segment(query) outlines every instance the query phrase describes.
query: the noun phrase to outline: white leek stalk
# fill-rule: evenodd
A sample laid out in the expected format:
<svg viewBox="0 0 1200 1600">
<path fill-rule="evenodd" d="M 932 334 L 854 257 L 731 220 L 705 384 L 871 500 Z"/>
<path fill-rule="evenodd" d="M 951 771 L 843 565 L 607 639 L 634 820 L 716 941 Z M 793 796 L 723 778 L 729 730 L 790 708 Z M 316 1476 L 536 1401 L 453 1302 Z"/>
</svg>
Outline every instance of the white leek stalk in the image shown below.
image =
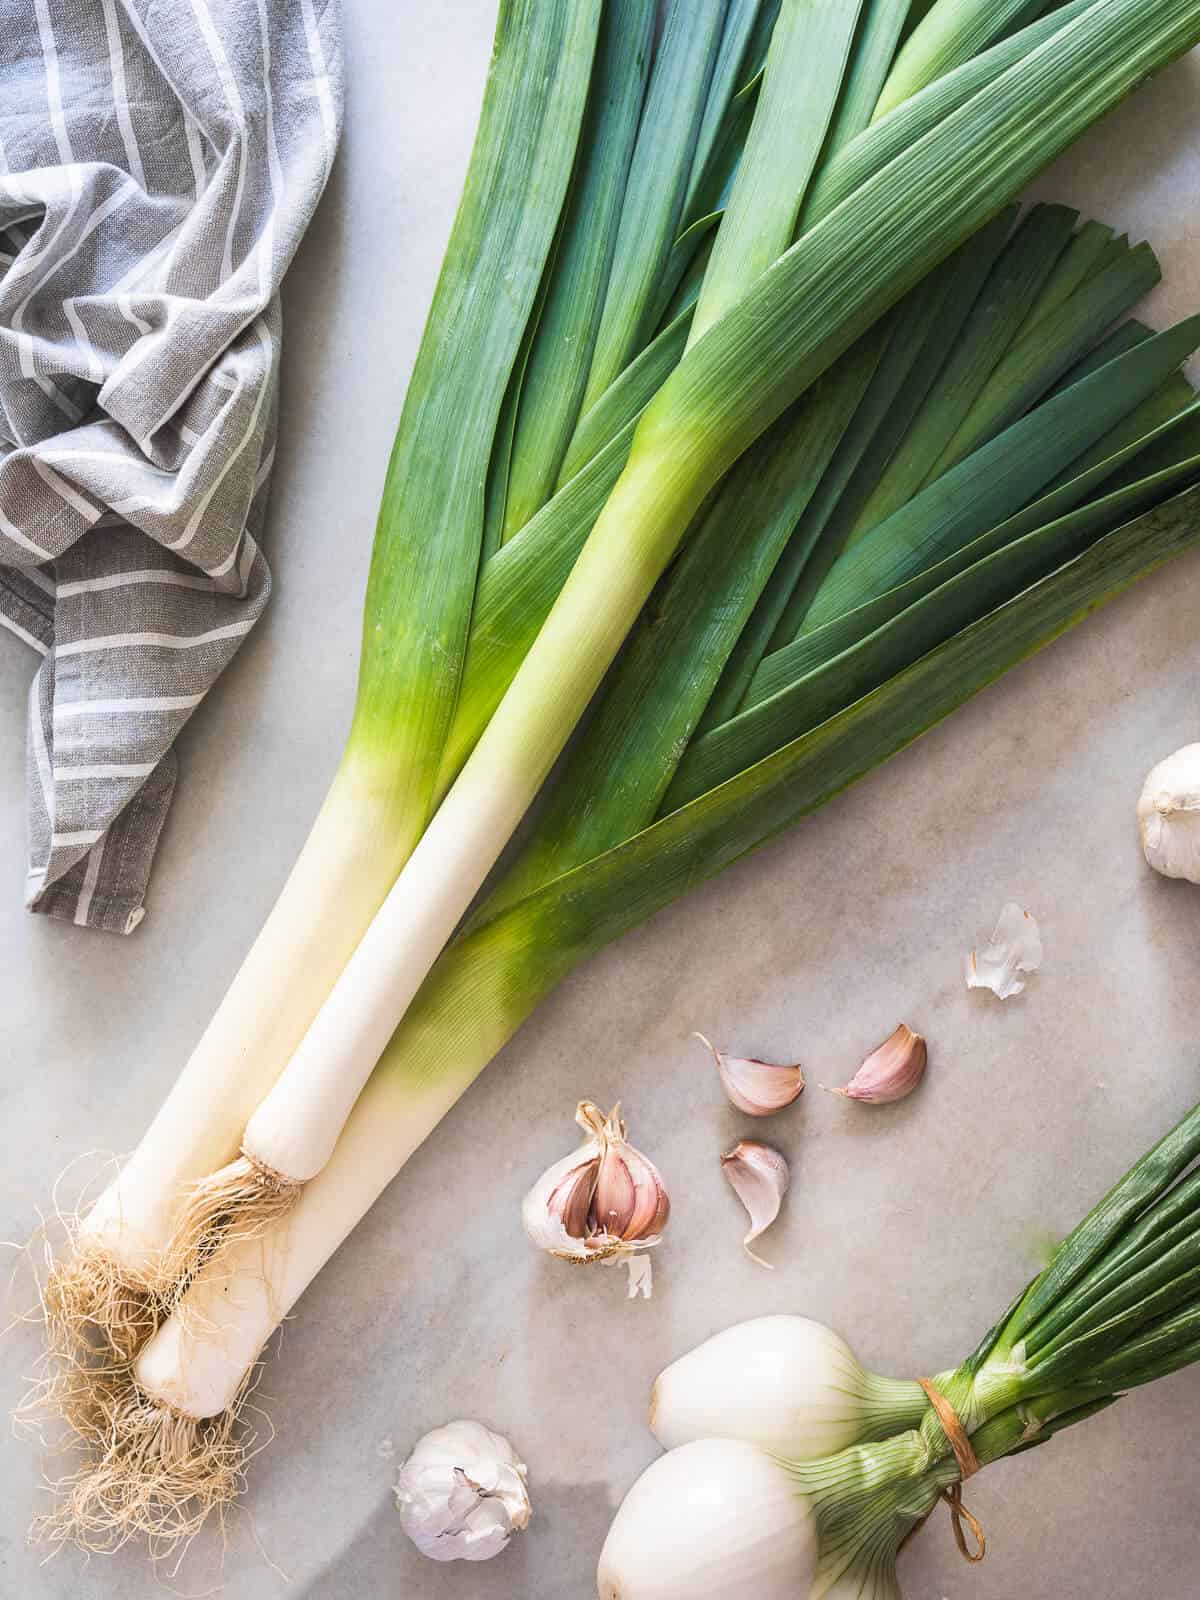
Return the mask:
<svg viewBox="0 0 1200 1600">
<path fill-rule="evenodd" d="M 717 1334 L 668 1366 L 658 1378 L 651 1395 L 649 1425 L 660 1443 L 669 1450 L 697 1439 L 719 1437 L 739 1439 L 776 1454 L 802 1460 L 830 1454 L 865 1440 L 882 1438 L 918 1425 L 927 1409 L 925 1394 L 915 1382 L 883 1378 L 865 1370 L 844 1340 L 821 1323 L 801 1316 L 777 1315 L 748 1320 Z"/>
<path fill-rule="evenodd" d="M 184 1269 L 191 1244 L 176 1234 L 188 1187 L 235 1154 L 241 1128 L 295 1048 L 396 875 L 411 841 L 397 824 L 386 781 L 349 753 L 273 910 L 164 1105 L 132 1155 L 83 1217 L 71 1253 L 54 1267 L 44 1297 L 57 1336 L 69 1347 L 81 1326 L 94 1327 L 117 1354 L 124 1354 L 149 1331 L 147 1302 L 169 1289 Z"/>
</svg>

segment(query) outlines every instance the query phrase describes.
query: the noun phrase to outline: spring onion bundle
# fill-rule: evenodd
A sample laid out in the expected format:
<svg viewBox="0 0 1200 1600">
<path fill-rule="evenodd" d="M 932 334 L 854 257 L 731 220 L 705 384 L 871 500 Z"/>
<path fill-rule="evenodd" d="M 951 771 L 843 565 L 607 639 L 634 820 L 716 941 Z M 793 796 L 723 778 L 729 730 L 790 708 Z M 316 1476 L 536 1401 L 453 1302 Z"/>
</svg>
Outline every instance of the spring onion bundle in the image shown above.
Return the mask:
<svg viewBox="0 0 1200 1600">
<path fill-rule="evenodd" d="M 1200 1112 L 1198 1107 L 1141 1160 L 1058 1247 L 1049 1263 L 961 1366 L 931 1379 L 905 1383 L 866 1373 L 839 1338 L 805 1318 L 769 1317 L 729 1330 L 677 1362 L 658 1379 L 652 1400 L 651 1425 L 669 1450 L 635 1484 L 614 1521 L 598 1566 L 600 1600 L 733 1600 L 752 1579 L 755 1595 L 899 1600 L 894 1561 L 902 1543 L 945 1498 L 959 1523 L 962 1481 L 984 1465 L 1039 1444 L 1114 1403 L 1122 1392 L 1178 1370 L 1200 1358 L 1200 1295 L 1198 1291 Z"/>
<path fill-rule="evenodd" d="M 1005 211 L 1027 179 L 1146 76 L 1200 40 L 1191 0 L 1076 0 L 1032 19 L 1029 5 L 979 31 L 979 8 L 935 4 L 892 66 L 908 9 L 894 0 L 671 1 L 651 56 L 652 0 L 505 0 L 471 169 L 393 454 L 371 574 L 358 702 L 346 762 L 304 861 L 321 892 L 284 900 L 149 1136 L 97 1207 L 47 1297 L 63 1346 L 80 1320 L 100 1330 L 69 1351 L 56 1388 L 89 1454 L 51 1531 L 97 1543 L 185 1536 L 241 1486 L 237 1410 L 262 1343 L 374 1198 L 545 993 L 587 955 L 873 768 L 1006 669 L 1196 539 L 1200 467 L 1192 396 L 1177 368 L 1200 340 L 1196 321 L 1159 335 L 1109 330 L 1159 276 L 1153 253 L 1057 207 Z M 603 680 L 593 719 L 562 767 L 525 849 L 463 920 Z"/>
</svg>

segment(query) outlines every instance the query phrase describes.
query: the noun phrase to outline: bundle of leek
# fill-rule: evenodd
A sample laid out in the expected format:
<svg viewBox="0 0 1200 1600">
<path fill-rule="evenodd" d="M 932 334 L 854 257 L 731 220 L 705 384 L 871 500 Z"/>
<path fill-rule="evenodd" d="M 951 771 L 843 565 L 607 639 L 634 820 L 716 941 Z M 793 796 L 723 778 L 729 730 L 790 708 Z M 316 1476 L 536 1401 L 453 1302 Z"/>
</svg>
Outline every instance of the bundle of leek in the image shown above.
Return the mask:
<svg viewBox="0 0 1200 1600">
<path fill-rule="evenodd" d="M 1192 540 L 1200 451 L 1192 393 L 1176 369 L 1200 340 L 1198 322 L 1155 336 L 1135 322 L 1105 333 L 1158 277 L 1154 255 L 1059 207 L 1038 208 L 1016 229 L 1009 203 L 1029 177 L 1149 73 L 1200 40 L 1192 0 L 1072 0 L 1055 7 L 938 0 L 896 53 L 909 7 L 899 1 L 673 0 L 653 50 L 653 0 L 507 0 L 475 152 L 393 456 L 373 562 L 356 718 L 334 790 L 276 911 L 157 1121 L 85 1224 L 46 1296 L 68 1417 L 92 1449 L 57 1529 L 104 1539 L 185 1534 L 240 1485 L 236 1404 L 261 1345 L 327 1256 L 542 995 L 578 960 L 853 781 L 1008 667 Z M 462 929 L 459 924 L 620 650 L 592 723 L 559 777 L 531 842 Z"/>
<path fill-rule="evenodd" d="M 1143 1158 L 1057 1248 L 1050 1262 L 962 1365 L 931 1380 L 904 1383 L 865 1372 L 837 1336 L 804 1318 L 767 1318 L 729 1330 L 679 1361 L 658 1379 L 650 1413 L 653 1429 L 670 1448 L 634 1485 L 613 1523 L 598 1566 L 600 1600 L 731 1600 L 752 1585 L 755 1597 L 897 1600 L 896 1552 L 942 1498 L 949 1501 L 960 1537 L 961 1482 L 979 1468 L 1040 1443 L 1116 1402 L 1122 1392 L 1183 1368 L 1200 1358 L 1199 1211 L 1200 1106 Z"/>
</svg>

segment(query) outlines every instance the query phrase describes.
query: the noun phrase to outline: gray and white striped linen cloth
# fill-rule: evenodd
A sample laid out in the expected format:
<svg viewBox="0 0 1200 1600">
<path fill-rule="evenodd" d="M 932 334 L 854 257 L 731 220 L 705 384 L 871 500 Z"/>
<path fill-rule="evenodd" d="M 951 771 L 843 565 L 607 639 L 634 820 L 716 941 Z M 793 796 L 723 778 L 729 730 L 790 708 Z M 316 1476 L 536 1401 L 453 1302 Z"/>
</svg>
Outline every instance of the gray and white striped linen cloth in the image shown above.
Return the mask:
<svg viewBox="0 0 1200 1600">
<path fill-rule="evenodd" d="M 175 737 L 255 623 L 269 597 L 270 573 L 259 546 L 274 445 L 280 339 L 279 285 L 328 178 L 340 128 L 342 83 L 337 0 L 0 0 L 0 621 L 43 656 L 30 690 L 28 737 L 29 859 L 26 900 L 33 910 L 127 933 L 142 919 L 147 876 L 176 781 Z"/>
</svg>

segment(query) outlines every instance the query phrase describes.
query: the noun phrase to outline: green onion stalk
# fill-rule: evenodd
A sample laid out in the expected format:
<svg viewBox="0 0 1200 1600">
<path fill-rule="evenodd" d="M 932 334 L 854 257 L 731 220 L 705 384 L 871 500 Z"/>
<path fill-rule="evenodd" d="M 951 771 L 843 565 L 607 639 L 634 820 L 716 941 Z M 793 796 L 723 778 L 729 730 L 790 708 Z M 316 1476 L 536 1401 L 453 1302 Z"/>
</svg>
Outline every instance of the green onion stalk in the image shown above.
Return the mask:
<svg viewBox="0 0 1200 1600">
<path fill-rule="evenodd" d="M 650 1423 L 670 1447 L 633 1486 L 615 1519 L 599 1560 L 600 1600 L 732 1600 L 752 1581 L 755 1595 L 899 1600 L 896 1559 L 902 1545 L 943 1499 L 948 1502 L 964 1555 L 983 1557 L 982 1531 L 962 1508 L 963 1481 L 998 1459 L 1033 1448 L 1111 1405 L 1126 1391 L 1186 1367 L 1200 1357 L 1200 1171 L 1200 1106 L 1136 1164 L 1057 1249 L 1049 1263 L 961 1366 L 913 1385 L 865 1374 L 837 1336 L 802 1318 L 766 1318 L 726 1331 L 669 1367 L 656 1384 Z M 831 1417 L 853 1443 L 824 1452 Z M 980 1544 L 972 1553 L 960 1523 L 965 1514 Z"/>
</svg>

